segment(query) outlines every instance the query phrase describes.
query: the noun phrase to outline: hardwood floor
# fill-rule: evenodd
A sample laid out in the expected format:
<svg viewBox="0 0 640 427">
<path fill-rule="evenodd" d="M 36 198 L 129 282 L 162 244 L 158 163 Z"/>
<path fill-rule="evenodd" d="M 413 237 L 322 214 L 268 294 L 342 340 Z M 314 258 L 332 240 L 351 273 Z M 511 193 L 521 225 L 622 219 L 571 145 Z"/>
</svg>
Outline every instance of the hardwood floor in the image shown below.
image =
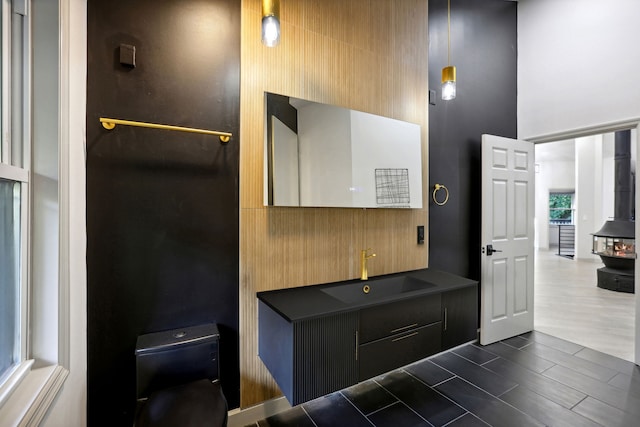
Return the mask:
<svg viewBox="0 0 640 427">
<path fill-rule="evenodd" d="M 593 256 L 593 260 L 575 260 L 555 255 L 553 251 L 536 251 L 535 278 L 535 311 L 534 329 L 629 361 L 633 361 L 634 351 L 635 303 L 634 294 L 623 293 L 601 289 L 596 286 L 596 270 L 603 265 L 598 257 Z"/>
</svg>

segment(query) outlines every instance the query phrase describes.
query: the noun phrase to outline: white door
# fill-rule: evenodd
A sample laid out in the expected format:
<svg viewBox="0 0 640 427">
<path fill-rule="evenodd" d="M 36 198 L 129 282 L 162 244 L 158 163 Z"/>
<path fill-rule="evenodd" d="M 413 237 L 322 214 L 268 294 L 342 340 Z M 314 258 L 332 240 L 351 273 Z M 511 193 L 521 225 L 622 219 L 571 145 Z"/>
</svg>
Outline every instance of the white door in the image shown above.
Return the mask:
<svg viewBox="0 0 640 427">
<path fill-rule="evenodd" d="M 534 150 L 533 143 L 489 135 L 482 135 L 482 217 L 481 236 L 482 240 L 481 269 L 481 315 L 480 344 L 485 345 L 533 330 L 534 286 L 534 178 Z"/>
</svg>

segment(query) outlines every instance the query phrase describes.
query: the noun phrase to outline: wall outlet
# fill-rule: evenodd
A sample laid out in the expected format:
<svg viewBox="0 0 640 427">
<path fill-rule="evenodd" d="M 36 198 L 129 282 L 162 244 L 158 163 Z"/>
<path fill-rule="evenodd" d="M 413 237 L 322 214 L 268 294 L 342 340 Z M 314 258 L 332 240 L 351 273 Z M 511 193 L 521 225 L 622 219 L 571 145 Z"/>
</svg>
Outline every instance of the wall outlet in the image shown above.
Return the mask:
<svg viewBox="0 0 640 427">
<path fill-rule="evenodd" d="M 424 244 L 424 240 L 425 236 L 424 227 L 423 225 L 418 225 L 417 228 L 417 244 Z"/>
</svg>

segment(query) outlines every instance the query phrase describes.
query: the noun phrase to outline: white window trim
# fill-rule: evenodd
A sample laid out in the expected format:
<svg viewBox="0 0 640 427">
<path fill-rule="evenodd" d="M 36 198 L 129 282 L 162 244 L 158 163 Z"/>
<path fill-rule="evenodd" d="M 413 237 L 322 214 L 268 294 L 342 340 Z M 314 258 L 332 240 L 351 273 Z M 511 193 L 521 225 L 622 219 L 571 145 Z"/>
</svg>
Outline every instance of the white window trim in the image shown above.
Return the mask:
<svg viewBox="0 0 640 427">
<path fill-rule="evenodd" d="M 25 360 L 10 373 L 0 389 L 0 417 L 3 421 L 3 426 L 36 426 L 41 423 L 61 390 L 69 373 L 70 361 L 70 281 L 71 266 L 70 245 L 70 204 L 71 194 L 70 168 L 71 112 L 71 86 L 70 82 L 71 34 L 70 0 L 59 0 L 59 7 L 59 68 L 59 153 L 59 270 L 58 293 L 58 363 L 34 369 L 34 360 Z M 18 181 L 27 182 L 29 172 L 0 163 L 1 172 Z M 28 310 L 28 298 L 23 298 L 23 309 Z M 17 0 L 22 3 L 21 7 L 26 11 L 27 0 Z M 30 41 L 24 49 L 32 50 Z M 30 106 L 28 101 L 24 111 L 30 111 Z M 31 81 L 30 72 L 26 72 L 27 80 Z M 6 137 L 1 137 L 0 143 L 6 143 Z M 28 348 L 23 348 L 24 354 L 28 354 Z M 29 338 L 24 342 L 29 346 Z"/>
</svg>

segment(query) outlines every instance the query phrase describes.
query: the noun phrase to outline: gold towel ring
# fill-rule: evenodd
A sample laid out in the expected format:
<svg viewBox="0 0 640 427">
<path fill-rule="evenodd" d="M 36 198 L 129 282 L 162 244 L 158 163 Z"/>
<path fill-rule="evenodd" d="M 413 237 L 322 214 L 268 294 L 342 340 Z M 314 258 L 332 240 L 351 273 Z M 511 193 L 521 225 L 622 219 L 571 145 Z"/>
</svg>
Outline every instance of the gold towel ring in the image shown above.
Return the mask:
<svg viewBox="0 0 640 427">
<path fill-rule="evenodd" d="M 441 206 L 445 205 L 448 201 L 449 197 L 449 192 L 446 186 L 436 183 L 432 195 L 433 200 L 435 204 Z M 445 192 L 445 197 L 444 201 L 440 202 L 439 203 L 436 197 L 436 193 L 443 188 Z"/>
</svg>

